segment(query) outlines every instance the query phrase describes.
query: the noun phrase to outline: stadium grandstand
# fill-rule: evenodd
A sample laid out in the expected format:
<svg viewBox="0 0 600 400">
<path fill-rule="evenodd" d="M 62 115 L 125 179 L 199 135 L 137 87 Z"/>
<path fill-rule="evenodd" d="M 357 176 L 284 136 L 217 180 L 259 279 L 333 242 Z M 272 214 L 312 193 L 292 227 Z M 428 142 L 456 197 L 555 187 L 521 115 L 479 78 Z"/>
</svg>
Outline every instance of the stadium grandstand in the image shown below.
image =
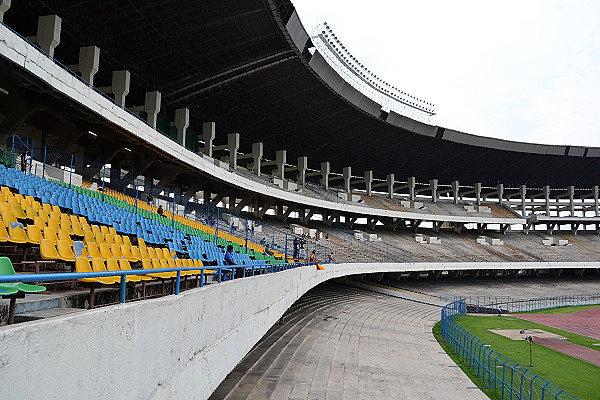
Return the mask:
<svg viewBox="0 0 600 400">
<path fill-rule="evenodd" d="M 1 389 L 13 398 L 324 398 L 419 398 L 472 399 L 486 398 L 436 344 L 431 331 L 444 305 L 461 294 L 454 287 L 443 293 L 448 282 L 502 282 L 507 296 L 518 296 L 522 288 L 511 291 L 511 280 L 557 282 L 545 295 L 561 295 L 561 281 L 588 292 L 597 291 L 600 268 L 600 183 L 592 172 L 600 169 L 600 148 L 522 143 L 472 135 L 435 125 L 435 106 L 384 81 L 356 59 L 325 22 L 309 35 L 289 0 L 120 2 L 67 2 L 55 0 L 0 1 L 0 321 Z"/>
</svg>

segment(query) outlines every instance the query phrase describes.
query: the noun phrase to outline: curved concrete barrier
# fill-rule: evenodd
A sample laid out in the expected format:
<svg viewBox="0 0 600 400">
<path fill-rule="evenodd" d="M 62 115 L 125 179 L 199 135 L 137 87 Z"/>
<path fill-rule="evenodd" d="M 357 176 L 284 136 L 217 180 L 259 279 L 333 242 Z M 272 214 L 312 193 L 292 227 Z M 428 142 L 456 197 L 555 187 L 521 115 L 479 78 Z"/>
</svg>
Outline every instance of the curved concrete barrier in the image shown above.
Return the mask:
<svg viewBox="0 0 600 400">
<path fill-rule="evenodd" d="M 277 273 L 234 280 L 190 290 L 179 295 L 106 307 L 65 316 L 0 328 L 0 386 L 5 397 L 36 399 L 61 398 L 112 398 L 205 399 L 289 307 L 311 288 L 329 279 L 364 273 L 468 269 L 507 269 L 598 268 L 600 263 L 350 263 L 346 264 L 328 264 L 325 271 L 317 271 L 314 266 L 297 268 Z"/>
</svg>

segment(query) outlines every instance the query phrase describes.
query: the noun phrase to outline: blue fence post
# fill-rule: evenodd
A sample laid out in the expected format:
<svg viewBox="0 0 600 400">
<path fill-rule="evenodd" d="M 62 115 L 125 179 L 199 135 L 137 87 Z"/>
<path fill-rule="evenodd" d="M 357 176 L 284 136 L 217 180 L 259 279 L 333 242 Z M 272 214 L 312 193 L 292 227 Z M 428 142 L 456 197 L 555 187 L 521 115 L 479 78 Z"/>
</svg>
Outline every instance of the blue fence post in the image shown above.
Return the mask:
<svg viewBox="0 0 600 400">
<path fill-rule="evenodd" d="M 199 286 L 202 287 L 204 286 L 205 274 L 205 270 L 203 269 L 201 269 L 200 279 Z"/>
<path fill-rule="evenodd" d="M 120 303 L 125 303 L 126 299 L 126 276 L 124 273 L 122 276 L 121 274 L 120 284 L 119 299 Z"/>
<path fill-rule="evenodd" d="M 180 292 L 181 274 L 181 270 L 177 270 L 176 280 L 175 285 L 175 295 L 178 295 Z"/>
</svg>

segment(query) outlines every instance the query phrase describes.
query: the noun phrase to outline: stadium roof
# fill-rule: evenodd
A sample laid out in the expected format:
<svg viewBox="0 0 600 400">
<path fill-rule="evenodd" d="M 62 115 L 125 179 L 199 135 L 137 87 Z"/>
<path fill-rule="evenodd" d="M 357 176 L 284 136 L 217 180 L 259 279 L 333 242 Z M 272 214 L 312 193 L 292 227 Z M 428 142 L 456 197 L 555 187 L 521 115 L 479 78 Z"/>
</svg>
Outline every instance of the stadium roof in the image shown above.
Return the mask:
<svg viewBox="0 0 600 400">
<path fill-rule="evenodd" d="M 285 149 L 290 163 L 298 156 L 308 156 L 309 166 L 316 169 L 322 161 L 330 161 L 334 172 L 341 172 L 343 167 L 352 166 L 355 176 L 372 169 L 377 179 L 393 172 L 399 180 L 413 175 L 421 182 L 436 178 L 445 184 L 457 179 L 463 184 L 543 185 L 589 187 L 599 183 L 594 172 L 600 170 L 600 148 L 591 148 L 526 144 L 470 135 L 442 128 L 416 124 L 399 117 L 400 123 L 379 110 L 369 112 L 351 102 L 327 78 L 331 71 L 297 44 L 303 38 L 310 44 L 301 24 L 295 22 L 293 33 L 288 29 L 296 17 L 291 1 L 281 0 L 208 1 L 97 1 L 30 0 L 14 3 L 5 17 L 6 24 L 25 35 L 34 35 L 37 16 L 55 14 L 63 18 L 61 44 L 56 48 L 55 57 L 65 64 L 77 63 L 78 47 L 94 45 L 101 49 L 100 71 L 96 76 L 96 84 L 109 83 L 112 71 L 126 69 L 131 72 L 131 91 L 127 98 L 127 106 L 142 105 L 145 91 L 159 90 L 162 94 L 163 115 L 172 118 L 176 108 L 190 108 L 191 128 L 199 129 L 202 122 L 213 121 L 217 123 L 217 142 L 224 142 L 227 133 L 239 132 L 242 140 L 240 151 L 249 152 L 251 143 L 259 141 L 264 142 L 265 158 L 274 158 L 275 151 Z"/>
</svg>

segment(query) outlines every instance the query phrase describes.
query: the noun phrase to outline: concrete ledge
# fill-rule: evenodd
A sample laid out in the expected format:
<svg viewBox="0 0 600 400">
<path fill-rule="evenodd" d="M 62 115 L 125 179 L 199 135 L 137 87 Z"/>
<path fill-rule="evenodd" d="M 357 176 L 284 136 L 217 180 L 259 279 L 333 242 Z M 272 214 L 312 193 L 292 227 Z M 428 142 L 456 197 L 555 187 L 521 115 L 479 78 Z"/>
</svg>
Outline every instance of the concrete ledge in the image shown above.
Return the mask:
<svg viewBox="0 0 600 400">
<path fill-rule="evenodd" d="M 272 274 L 235 280 L 186 291 L 179 295 L 113 306 L 0 328 L 0 356 L 2 360 L 0 382 L 5 397 L 36 399 L 59 398 L 97 398 L 99 393 L 106 398 L 205 399 L 264 334 L 297 299 L 314 286 L 329 279 L 365 273 L 443 270 L 518 269 L 569 269 L 600 268 L 600 263 L 367 263 L 328 264 L 325 271 L 318 271 L 313 267 L 304 267 Z"/>
</svg>

